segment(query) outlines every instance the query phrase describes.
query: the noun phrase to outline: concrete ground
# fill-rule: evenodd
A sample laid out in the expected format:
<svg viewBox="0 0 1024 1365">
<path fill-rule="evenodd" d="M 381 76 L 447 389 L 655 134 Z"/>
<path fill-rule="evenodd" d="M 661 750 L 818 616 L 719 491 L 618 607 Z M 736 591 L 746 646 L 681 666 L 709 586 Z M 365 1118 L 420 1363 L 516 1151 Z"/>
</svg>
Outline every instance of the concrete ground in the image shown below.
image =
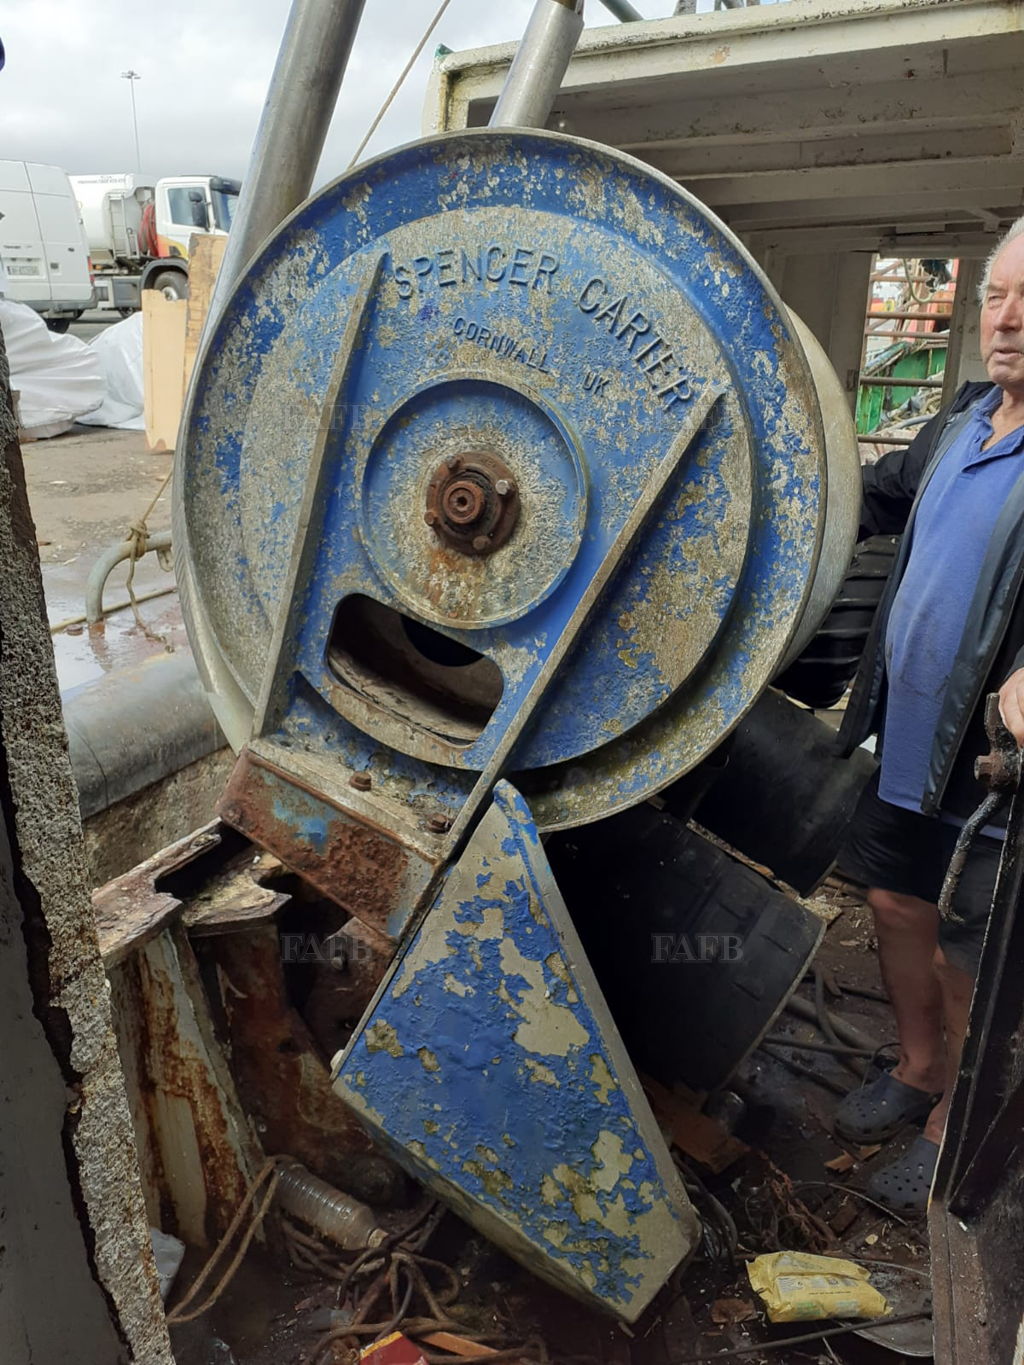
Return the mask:
<svg viewBox="0 0 1024 1365">
<path fill-rule="evenodd" d="M 171 452 L 149 453 L 144 432 L 78 425 L 62 436 L 21 445 L 31 508 L 35 522 L 45 594 L 62 694 L 118 666 L 131 665 L 164 648 L 163 640 L 140 630 L 130 609 L 111 612 L 102 630 L 90 633 L 84 622 L 87 578 L 101 552 L 127 538 L 132 522 L 143 516 L 172 466 Z M 163 594 L 139 607 L 148 630 L 178 647 L 185 639 L 172 575 L 162 570 L 152 553 L 137 563 L 133 584 L 137 599 L 155 591 Z M 69 330 L 86 343 L 119 319 L 116 313 L 89 311 Z M 112 571 L 104 596 L 105 607 L 128 603 L 126 564 Z M 170 529 L 170 490 L 168 486 L 147 520 L 152 531 Z"/>
<path fill-rule="evenodd" d="M 138 628 L 131 610 L 114 611 L 102 632 L 91 634 L 84 626 L 86 580 L 97 558 L 106 548 L 127 538 L 131 523 L 144 515 L 171 467 L 172 454 L 147 452 L 145 433 L 79 426 L 64 435 L 22 446 L 30 503 L 36 527 L 46 600 L 62 693 L 117 666 L 135 663 L 164 645 Z M 162 589 L 165 594 L 141 605 L 140 612 L 149 629 L 178 643 L 184 639 L 172 575 L 163 571 L 152 553 L 138 562 L 133 580 L 137 598 Z M 128 602 L 125 564 L 111 573 L 104 597 L 105 606 Z M 170 489 L 165 490 L 146 523 L 152 531 L 170 529 Z"/>
</svg>

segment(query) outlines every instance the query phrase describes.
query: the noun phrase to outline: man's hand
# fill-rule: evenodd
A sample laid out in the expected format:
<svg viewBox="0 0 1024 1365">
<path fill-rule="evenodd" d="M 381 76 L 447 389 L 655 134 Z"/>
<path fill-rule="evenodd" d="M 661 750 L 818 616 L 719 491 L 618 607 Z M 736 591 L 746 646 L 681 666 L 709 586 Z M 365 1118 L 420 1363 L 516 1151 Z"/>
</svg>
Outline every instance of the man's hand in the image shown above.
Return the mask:
<svg viewBox="0 0 1024 1365">
<path fill-rule="evenodd" d="M 999 709 L 1002 720 L 1017 742 L 1018 747 L 1024 748 L 1024 667 L 1011 674 L 999 691 Z"/>
</svg>

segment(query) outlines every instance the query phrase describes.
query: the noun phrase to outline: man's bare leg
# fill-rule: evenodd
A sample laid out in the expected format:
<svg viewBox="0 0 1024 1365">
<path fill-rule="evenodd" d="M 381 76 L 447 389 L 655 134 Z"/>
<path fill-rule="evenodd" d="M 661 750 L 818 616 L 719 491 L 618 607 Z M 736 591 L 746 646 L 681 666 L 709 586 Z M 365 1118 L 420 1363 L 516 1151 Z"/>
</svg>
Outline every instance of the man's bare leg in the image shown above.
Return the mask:
<svg viewBox="0 0 1024 1365">
<path fill-rule="evenodd" d="M 944 1089 L 947 1079 L 946 1050 L 943 1033 L 943 992 L 936 970 L 939 916 L 935 905 L 916 897 L 871 887 L 866 898 L 873 911 L 878 942 L 881 972 L 896 1018 L 900 1050 L 899 1061 L 892 1074 L 905 1084 L 924 1091 L 938 1092 Z M 939 1126 L 939 1132 L 946 1116 L 943 1112 Z"/>
<path fill-rule="evenodd" d="M 924 1129 L 924 1137 L 941 1144 L 952 1092 L 957 1076 L 962 1049 L 967 1030 L 974 985 L 973 976 L 950 963 L 940 948 L 936 948 L 934 962 L 934 972 L 941 991 L 946 1041 L 946 1073 L 942 1098 L 930 1114 Z"/>
</svg>

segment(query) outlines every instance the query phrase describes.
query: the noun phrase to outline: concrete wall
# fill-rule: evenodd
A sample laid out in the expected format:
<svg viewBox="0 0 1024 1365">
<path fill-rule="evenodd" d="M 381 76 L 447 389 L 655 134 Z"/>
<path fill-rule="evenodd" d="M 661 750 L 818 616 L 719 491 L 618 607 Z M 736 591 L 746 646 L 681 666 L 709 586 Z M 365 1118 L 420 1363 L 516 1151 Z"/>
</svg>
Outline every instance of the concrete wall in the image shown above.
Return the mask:
<svg viewBox="0 0 1024 1365">
<path fill-rule="evenodd" d="M 98 810 L 84 819 L 85 847 L 90 887 L 98 887 L 123 874 L 214 818 L 216 806 L 234 766 L 235 756 L 229 748 L 224 747 L 177 770 L 106 808 Z"/>
<path fill-rule="evenodd" d="M 100 959 L 86 881 L 82 836 L 44 608 L 37 550 L 11 408 L 7 366 L 0 340 L 0 930 L 0 1360 L 5 1365 L 127 1365 L 172 1365 L 152 1257 L 124 1084 L 111 1024 L 109 989 Z"/>
</svg>

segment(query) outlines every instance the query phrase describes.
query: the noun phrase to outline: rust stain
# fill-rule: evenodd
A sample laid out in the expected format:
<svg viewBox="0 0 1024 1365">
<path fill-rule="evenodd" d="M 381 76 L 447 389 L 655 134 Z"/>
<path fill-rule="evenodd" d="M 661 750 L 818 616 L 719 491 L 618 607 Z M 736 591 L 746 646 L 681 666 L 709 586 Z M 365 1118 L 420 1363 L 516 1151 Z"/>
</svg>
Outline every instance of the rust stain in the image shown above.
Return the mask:
<svg viewBox="0 0 1024 1365">
<path fill-rule="evenodd" d="M 324 956 L 331 965 L 317 973 L 317 979 L 306 1001 L 304 1012 L 306 1020 L 326 1055 L 333 1055 L 347 1040 L 348 1032 L 360 1019 L 369 1005 L 396 951 L 394 943 L 354 917 L 324 942 Z"/>
<path fill-rule="evenodd" d="M 408 852 L 396 840 L 368 824 L 342 812 L 291 777 L 280 774 L 242 752 L 218 810 L 223 820 L 278 857 L 292 870 L 307 878 L 316 888 L 356 917 L 387 933 L 388 919 L 401 900 L 409 862 Z"/>
<path fill-rule="evenodd" d="M 339 818 L 329 826 L 325 852 L 322 863 L 328 886 L 338 888 L 332 893 L 341 904 L 362 919 L 385 922 L 398 897 L 407 867 L 407 856 L 398 844 L 384 839 L 366 827 Z"/>
<path fill-rule="evenodd" d="M 182 868 L 221 842 L 215 824 L 211 824 L 171 845 L 131 870 L 94 891 L 92 901 L 101 954 L 107 972 L 157 935 L 178 917 L 182 904 L 173 894 L 157 889 L 157 882 Z"/>
<path fill-rule="evenodd" d="M 447 614 L 447 599 L 451 593 L 450 587 L 453 577 L 461 580 L 462 592 L 459 599 L 459 616 L 472 615 L 478 603 L 479 591 L 465 592 L 466 587 L 480 589 L 487 570 L 478 560 L 471 560 L 464 554 L 440 542 L 427 549 L 427 569 L 418 586 L 439 614 Z"/>
<path fill-rule="evenodd" d="M 167 1131 L 166 1099 L 179 1100 L 187 1107 L 201 1166 L 192 1174 L 202 1181 L 205 1198 L 203 1242 L 211 1245 L 225 1233 L 246 1190 L 248 1175 L 226 1107 L 224 1093 L 211 1073 L 209 1062 L 182 1033 L 178 991 L 151 951 L 144 951 L 136 958 L 137 989 L 131 992 L 139 1010 L 132 1024 L 137 1033 L 141 1104 L 155 1151 L 161 1187 L 159 1193 L 162 1212 L 172 1214 L 165 1227 L 175 1228 L 188 1239 L 199 1231 L 181 1226 L 181 1206 L 195 1197 L 194 1185 L 188 1192 L 170 1187 L 167 1171 L 180 1167 L 180 1152 L 168 1161 L 167 1143 L 180 1144 L 174 1133 Z M 167 939 L 167 952 L 178 958 L 187 945 Z"/>
<path fill-rule="evenodd" d="M 232 1069 L 242 1102 L 257 1122 L 266 1150 L 290 1155 L 335 1186 L 371 1203 L 388 1203 L 401 1192 L 402 1178 L 385 1158 L 378 1154 L 364 1129 L 332 1089 L 329 1070 L 306 1025 L 288 999 L 278 935 L 271 926 L 205 941 L 203 949 L 215 958 L 223 986 L 223 1001 L 231 1047 Z"/>
</svg>

